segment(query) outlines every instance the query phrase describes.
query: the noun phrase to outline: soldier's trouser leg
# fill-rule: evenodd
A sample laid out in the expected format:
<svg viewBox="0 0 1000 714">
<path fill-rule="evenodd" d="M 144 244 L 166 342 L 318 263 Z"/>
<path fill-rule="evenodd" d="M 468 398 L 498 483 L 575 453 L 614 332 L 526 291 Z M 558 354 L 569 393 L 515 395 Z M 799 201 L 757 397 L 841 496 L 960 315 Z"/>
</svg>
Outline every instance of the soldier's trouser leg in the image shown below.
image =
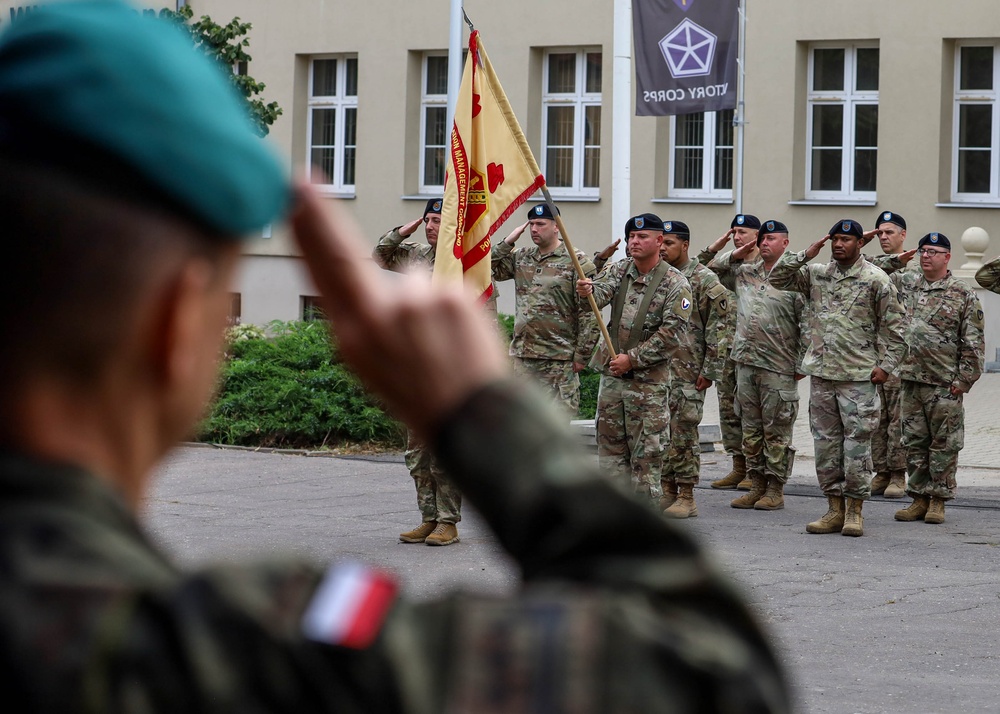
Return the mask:
<svg viewBox="0 0 1000 714">
<path fill-rule="evenodd" d="M 794 377 L 747 365 L 739 365 L 737 394 L 744 434 L 743 452 L 747 462 L 748 473 L 777 478 L 780 483 L 787 483 L 794 458 L 794 449 L 791 445 L 793 424 L 797 416 L 799 399 L 797 386 Z"/>
<path fill-rule="evenodd" d="M 812 376 L 810 403 L 810 427 L 814 440 L 817 477 L 821 488 L 826 496 L 842 496 L 865 500 L 870 496 L 871 465 L 870 440 L 879 418 L 879 401 L 875 385 L 866 381 L 832 381 Z"/>
<path fill-rule="evenodd" d="M 631 380 L 626 382 L 623 398 L 627 446 L 630 453 L 631 479 L 634 492 L 647 496 L 654 505 L 658 505 L 662 493 L 661 478 L 668 441 L 663 441 L 672 437 L 670 430 L 669 396 L 670 384 L 648 383 Z"/>
<path fill-rule="evenodd" d="M 731 455 L 742 454 L 742 447 L 743 435 L 741 421 L 735 410 L 735 404 L 737 387 L 736 380 L 736 364 L 730 357 L 725 360 L 722 378 L 716 384 L 719 402 L 720 426 L 724 450 Z"/>
<path fill-rule="evenodd" d="M 430 452 L 415 436 L 412 432 L 408 432 L 407 448 L 405 454 L 405 462 L 415 483 L 418 506 L 423 522 L 430 522 L 434 521 L 455 524 L 461 521 L 461 494 L 446 476 Z"/>
<path fill-rule="evenodd" d="M 890 381 L 876 386 L 881 403 L 879 425 L 872 437 L 872 452 L 873 470 L 880 473 L 884 472 L 901 471 L 906 469 L 906 453 L 902 443 L 901 402 L 901 390 L 898 378 L 890 377 Z"/>
<path fill-rule="evenodd" d="M 551 395 L 554 400 L 568 411 L 571 419 L 575 419 L 579 408 L 580 396 L 580 383 L 578 374 L 574 372 L 572 361 L 565 360 L 526 359 L 514 357 L 512 361 L 515 373 L 540 385 Z"/>
<path fill-rule="evenodd" d="M 953 396 L 947 387 L 904 381 L 902 390 L 903 436 L 907 455 L 909 478 L 907 493 L 913 496 L 927 496 L 949 500 L 955 497 L 958 455 L 964 444 L 964 414 L 963 395 Z"/>
<path fill-rule="evenodd" d="M 670 417 L 668 435 L 663 442 L 666 447 L 664 474 L 681 484 L 698 484 L 700 470 L 700 445 L 698 428 L 703 416 L 705 392 L 696 390 L 693 385 L 676 383 L 671 386 L 670 391 L 669 409 Z"/>
<path fill-rule="evenodd" d="M 626 437 L 625 424 L 624 387 L 626 380 L 602 374 L 600 380 L 595 425 L 599 464 L 603 472 L 624 488 L 629 488 L 631 484 L 631 460 Z"/>
</svg>

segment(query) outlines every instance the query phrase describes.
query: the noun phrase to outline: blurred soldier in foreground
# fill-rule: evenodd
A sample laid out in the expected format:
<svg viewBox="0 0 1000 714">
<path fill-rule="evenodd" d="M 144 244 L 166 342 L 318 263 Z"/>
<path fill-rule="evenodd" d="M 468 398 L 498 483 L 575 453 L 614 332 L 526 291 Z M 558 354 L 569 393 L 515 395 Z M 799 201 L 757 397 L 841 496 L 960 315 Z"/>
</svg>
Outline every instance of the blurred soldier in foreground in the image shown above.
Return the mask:
<svg viewBox="0 0 1000 714">
<path fill-rule="evenodd" d="M 660 504 L 669 518 L 685 518 L 698 516 L 693 491 L 700 474 L 700 451 L 699 428 L 704 410 L 705 390 L 721 377 L 725 354 L 718 349 L 730 306 L 726 289 L 712 272 L 689 255 L 690 231 L 685 222 L 669 221 L 664 224 L 665 234 L 660 256 L 680 272 L 689 282 L 693 303 L 690 325 L 690 339 L 676 359 L 672 361 L 672 377 L 669 402 L 670 422 L 669 444 L 661 483 L 664 491 Z"/>
<path fill-rule="evenodd" d="M 774 288 L 802 293 L 807 299 L 809 345 L 802 363 L 803 373 L 811 375 L 810 406 L 810 426 L 814 440 L 818 481 L 828 500 L 828 512 L 805 527 L 808 533 L 841 533 L 847 536 L 863 536 L 862 504 L 870 495 L 871 465 L 871 436 L 879 421 L 879 400 L 876 387 L 897 371 L 907 349 L 903 339 L 904 311 L 886 273 L 870 264 L 860 252 L 867 238 L 858 222 L 844 219 L 833 226 L 829 234 L 797 254 L 785 253 L 769 274 L 769 282 Z M 827 264 L 808 264 L 829 240 L 833 259 Z"/>
<path fill-rule="evenodd" d="M 732 456 L 733 466 L 728 475 L 710 484 L 713 489 L 730 489 L 749 490 L 752 484 L 747 474 L 745 456 L 742 449 L 743 439 L 743 426 L 736 412 L 736 394 L 737 390 L 736 365 L 731 353 L 736 332 L 737 312 L 732 309 L 720 340 L 720 351 L 726 355 L 722 378 L 716 383 L 718 398 L 723 448 Z M 759 218 L 750 214 L 737 214 L 733 219 L 729 230 L 698 255 L 699 262 L 708 265 L 731 239 L 735 248 L 750 246 L 744 260 L 749 262 L 757 259 L 757 237 L 761 224 Z M 728 297 L 730 304 L 735 304 L 736 294 L 730 290 Z"/>
<path fill-rule="evenodd" d="M 1000 256 L 991 260 L 978 269 L 975 278 L 978 284 L 985 289 L 995 293 L 1000 294 Z"/>
<path fill-rule="evenodd" d="M 290 191 L 281 170 L 249 127 L 239 97 L 184 33 L 115 1 L 45 5 L 11 24 L 0 40 L 0 205 L 8 241 L 0 301 L 8 330 L 0 354 L 3 400 L 0 404 L 0 602 L 0 678 L 8 702 L 30 712 L 499 712 L 528 711 L 785 712 L 791 707 L 776 658 L 744 605 L 688 538 L 610 486 L 545 403 L 514 382 L 483 313 L 458 291 L 434 290 L 414 276 L 391 281 L 366 258 L 354 224 L 338 214 L 331 219 L 311 187 L 301 186 L 292 222 L 347 364 L 435 450 L 521 568 L 525 586 L 509 599 L 460 594 L 420 605 L 400 600 L 393 579 L 362 566 L 339 565 L 327 573 L 289 561 L 183 572 L 149 540 L 136 518 L 162 456 L 194 427 L 215 384 L 240 240 L 285 213 Z"/>
<path fill-rule="evenodd" d="M 593 293 L 598 307 L 613 304 L 608 329 L 617 355 L 612 359 L 607 345 L 602 342 L 590 365 L 601 372 L 596 421 L 598 456 L 602 469 L 624 487 L 640 493 L 655 507 L 663 495 L 661 481 L 670 428 L 669 397 L 671 382 L 671 361 L 680 355 L 689 338 L 692 299 L 687 279 L 659 256 L 664 236 L 664 222 L 653 213 L 632 217 L 625 226 L 630 257 L 606 267 L 596 278 L 577 281 L 577 290 L 582 297 Z"/>
<path fill-rule="evenodd" d="M 451 482 L 441 465 L 432 455 L 430 450 L 412 430 L 408 429 L 405 462 L 415 484 L 418 508 L 422 519 L 418 526 L 399 535 L 399 541 L 405 543 L 422 543 L 433 546 L 446 546 L 460 541 L 456 523 L 461 521 L 462 494 Z M 374 261 L 384 269 L 396 272 L 418 271 L 429 275 L 433 269 L 437 240 L 441 222 L 442 198 L 432 198 L 427 201 L 422 218 L 417 219 L 389 231 L 381 237 L 373 252 Z M 423 244 L 405 239 L 415 233 L 422 222 L 427 242 Z"/>
<path fill-rule="evenodd" d="M 783 489 L 792 472 L 795 450 L 792 444 L 792 433 L 799 406 L 797 380 L 801 378 L 801 360 L 804 347 L 801 328 L 804 299 L 802 295 L 778 290 L 768 283 L 768 274 L 788 246 L 788 228 L 782 223 L 773 219 L 762 224 L 757 239 L 758 259 L 748 261 L 743 258 L 754 253 L 749 243 L 715 258 L 709 266 L 736 295 L 737 325 L 732 357 L 737 364 L 737 396 L 743 428 L 743 449 L 752 490 L 730 503 L 735 509 L 778 510 L 784 507 Z"/>
<path fill-rule="evenodd" d="M 918 245 L 920 271 L 903 270 L 911 255 L 906 253 L 899 258 L 890 277 L 896 285 L 908 315 L 906 338 L 909 351 L 901 366 L 903 437 L 909 474 L 907 492 L 914 500 L 909 507 L 896 512 L 895 519 L 901 521 L 923 520 L 935 524 L 944 523 L 945 502 L 955 497 L 958 455 L 964 444 L 964 397 L 981 375 L 984 364 L 983 310 L 976 293 L 947 269 L 951 254 L 950 240 L 941 233 L 930 233 L 921 238 Z"/>
<path fill-rule="evenodd" d="M 492 273 L 494 281 L 515 280 L 515 324 L 509 350 L 516 373 L 546 386 L 554 399 L 564 405 L 572 420 L 576 418 L 580 400 L 580 382 L 578 373 L 584 370 L 591 356 L 597 330 L 596 319 L 586 300 L 580 298 L 576 291 L 577 272 L 547 202 L 529 208 L 527 222 L 514 230 L 494 247 L 492 253 Z M 591 259 L 578 250 L 577 257 L 586 275 L 593 277 L 596 271 Z M 514 249 L 515 243 L 525 231 L 529 231 L 533 246 Z"/>
</svg>

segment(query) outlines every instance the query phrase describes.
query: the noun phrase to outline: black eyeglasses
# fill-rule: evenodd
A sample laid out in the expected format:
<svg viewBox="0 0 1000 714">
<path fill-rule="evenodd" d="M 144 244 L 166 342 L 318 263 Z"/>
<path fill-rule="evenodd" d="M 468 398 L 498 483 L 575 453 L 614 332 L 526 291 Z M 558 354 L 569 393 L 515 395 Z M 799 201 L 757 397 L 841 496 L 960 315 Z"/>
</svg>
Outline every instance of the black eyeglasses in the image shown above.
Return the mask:
<svg viewBox="0 0 1000 714">
<path fill-rule="evenodd" d="M 920 248 L 917 252 L 921 255 L 939 255 L 948 254 L 950 251 L 934 250 L 924 248 Z"/>
</svg>

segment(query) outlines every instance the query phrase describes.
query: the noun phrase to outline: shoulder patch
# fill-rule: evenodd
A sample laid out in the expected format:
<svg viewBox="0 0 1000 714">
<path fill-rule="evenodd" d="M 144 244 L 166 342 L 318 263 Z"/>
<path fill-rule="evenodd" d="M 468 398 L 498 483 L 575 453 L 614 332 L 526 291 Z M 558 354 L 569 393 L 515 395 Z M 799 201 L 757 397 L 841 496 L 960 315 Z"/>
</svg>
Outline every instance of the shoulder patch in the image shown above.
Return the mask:
<svg viewBox="0 0 1000 714">
<path fill-rule="evenodd" d="M 398 585 L 394 578 L 386 573 L 357 562 L 347 562 L 331 566 L 316 590 L 302 618 L 302 631 L 307 638 L 328 644 L 356 649 L 364 649 L 371 645 L 377 637 L 396 598 Z"/>
<path fill-rule="evenodd" d="M 984 318 L 984 313 L 982 309 L 978 309 L 980 310 L 977 310 L 977 317 L 981 322 Z"/>
<path fill-rule="evenodd" d="M 687 297 L 682 298 L 680 306 L 682 310 L 686 311 L 691 309 L 691 302 Z"/>
</svg>

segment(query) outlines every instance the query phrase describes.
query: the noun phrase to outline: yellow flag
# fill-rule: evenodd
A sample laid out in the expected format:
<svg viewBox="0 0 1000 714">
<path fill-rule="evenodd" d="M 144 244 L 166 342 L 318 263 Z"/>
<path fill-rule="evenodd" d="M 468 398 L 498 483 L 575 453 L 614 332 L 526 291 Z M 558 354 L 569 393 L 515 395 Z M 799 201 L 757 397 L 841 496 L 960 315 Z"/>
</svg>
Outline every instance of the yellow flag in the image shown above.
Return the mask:
<svg viewBox="0 0 1000 714">
<path fill-rule="evenodd" d="M 433 279 L 436 283 L 463 280 L 485 300 L 492 294 L 490 258 L 491 238 L 498 228 L 537 190 L 545 183 L 476 31 L 470 37 L 470 47 L 457 100 L 449 157 L 446 170 L 441 223 L 436 250 Z"/>
</svg>

